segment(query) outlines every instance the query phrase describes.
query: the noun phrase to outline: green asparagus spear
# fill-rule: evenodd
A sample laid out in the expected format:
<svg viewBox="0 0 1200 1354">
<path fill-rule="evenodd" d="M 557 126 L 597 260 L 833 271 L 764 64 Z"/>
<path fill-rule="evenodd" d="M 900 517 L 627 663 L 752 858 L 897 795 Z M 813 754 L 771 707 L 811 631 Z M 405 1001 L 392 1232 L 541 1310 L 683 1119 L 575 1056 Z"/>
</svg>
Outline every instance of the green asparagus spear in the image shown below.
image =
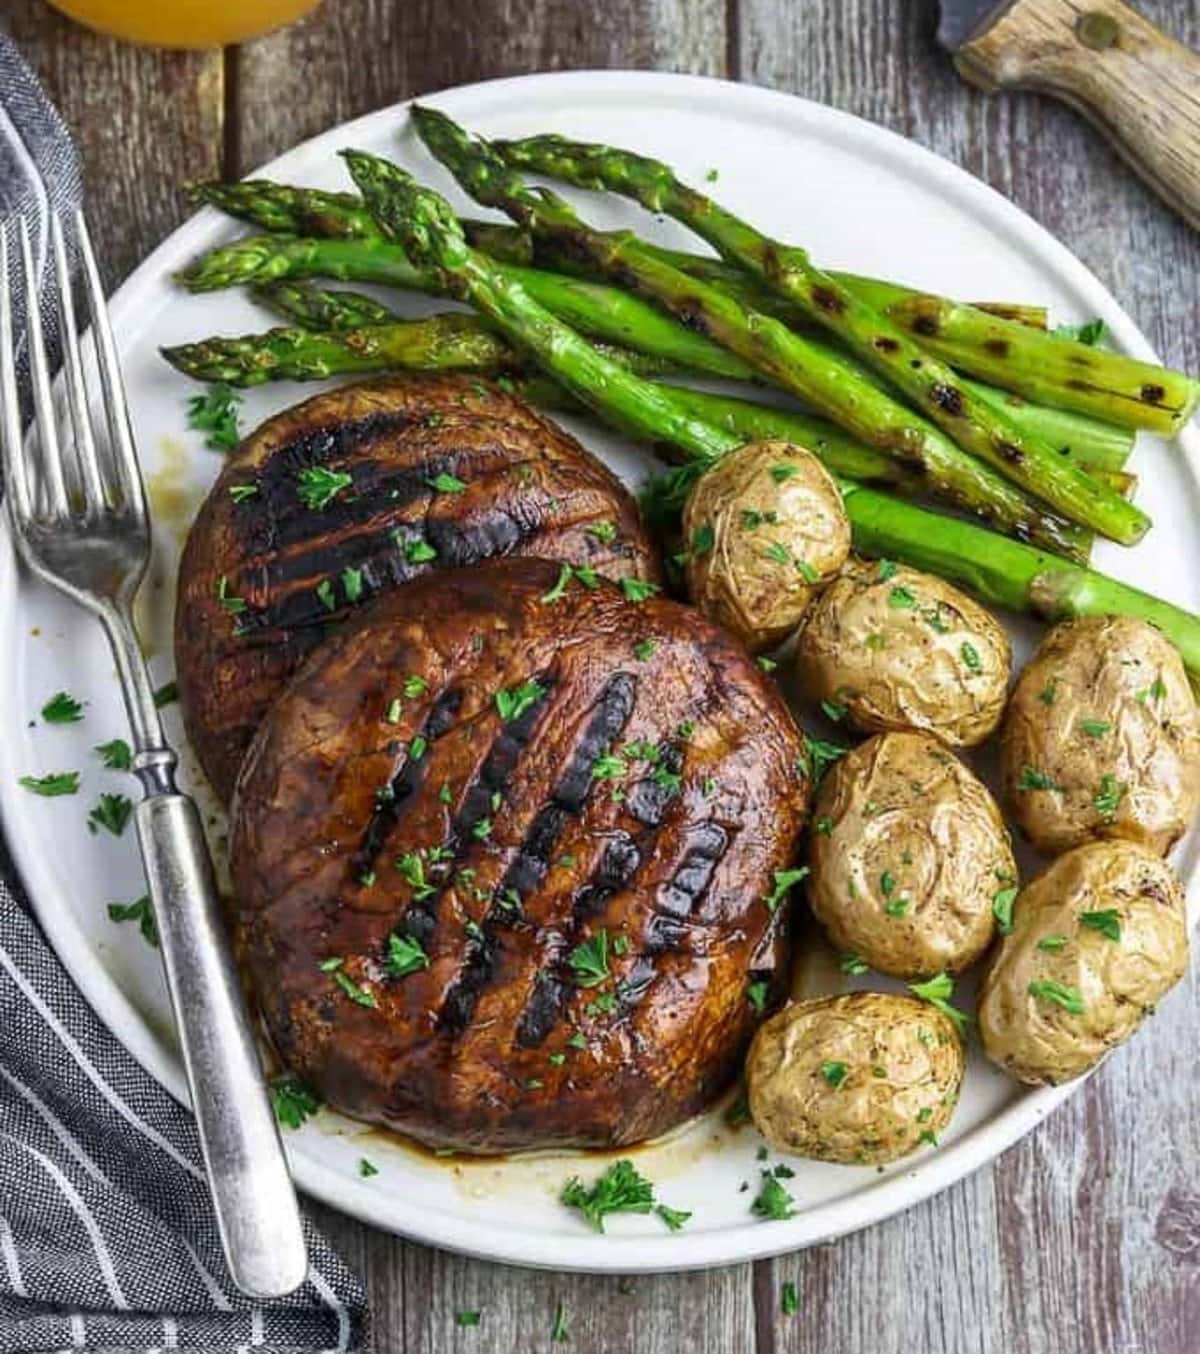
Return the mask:
<svg viewBox="0 0 1200 1354">
<path fill-rule="evenodd" d="M 875 370 L 958 444 L 1065 513 L 1126 544 L 1139 540 L 1149 525 L 1149 518 L 1132 504 L 1089 478 L 1042 439 L 1024 432 L 1000 407 L 976 397 L 949 366 L 914 341 L 909 334 L 813 263 L 805 250 L 767 237 L 704 194 L 683 184 L 664 163 L 614 148 L 573 142 L 559 136 L 543 136 L 505 144 L 496 151 L 508 162 L 591 188 L 609 188 L 686 224 L 723 255 L 793 305 L 812 322 L 821 325 L 869 367 Z M 457 152 L 463 138 L 445 126 L 446 120 L 423 109 L 413 109 L 424 138 Z M 548 217 L 552 233 L 577 235 L 561 212 L 525 213 L 535 224 L 538 216 Z M 507 188 L 508 198 L 519 200 L 520 182 Z"/>
<path fill-rule="evenodd" d="M 283 280 L 254 288 L 255 297 L 277 313 L 308 328 L 342 333 L 368 325 L 387 324 L 398 318 L 389 307 L 362 293 L 322 288 L 307 280 Z"/>
<path fill-rule="evenodd" d="M 406 172 L 373 156 L 351 151 L 345 153 L 357 184 L 384 230 L 400 239 L 415 258 L 436 267 L 447 289 L 478 306 L 514 344 L 530 352 L 559 383 L 618 428 L 636 428 L 639 437 L 665 441 L 705 465 L 740 444 L 740 438 L 694 415 L 684 415 L 648 383 L 607 360 L 542 307 L 492 263 L 468 245 L 449 205 L 434 192 L 420 188 Z M 847 481 L 840 482 L 858 549 L 903 560 L 969 586 L 986 601 L 1051 619 L 1112 613 L 1140 616 L 1154 623 L 1178 646 L 1190 671 L 1200 675 L 1200 618 L 1093 571 L 1066 562 L 963 521 L 947 518 Z"/>
<path fill-rule="evenodd" d="M 942 479 L 970 473 L 980 463 L 931 425 L 883 393 L 849 361 L 808 341 L 771 317 L 747 309 L 736 300 L 658 260 L 629 233 L 606 235 L 589 230 L 566 201 L 545 190 L 532 191 L 485 143 L 474 140 L 442 113 L 415 107 L 412 112 L 423 140 L 468 191 L 489 206 L 499 206 L 532 231 L 566 241 L 606 271 L 662 304 L 686 322 L 707 332 L 784 388 L 864 442 L 899 455 Z M 1041 457 L 1033 455 L 1027 438 L 1023 450 L 990 448 L 996 470 L 1067 517 L 1125 543 L 1143 535 L 1148 520 L 1137 508 L 1048 448 Z"/>
</svg>

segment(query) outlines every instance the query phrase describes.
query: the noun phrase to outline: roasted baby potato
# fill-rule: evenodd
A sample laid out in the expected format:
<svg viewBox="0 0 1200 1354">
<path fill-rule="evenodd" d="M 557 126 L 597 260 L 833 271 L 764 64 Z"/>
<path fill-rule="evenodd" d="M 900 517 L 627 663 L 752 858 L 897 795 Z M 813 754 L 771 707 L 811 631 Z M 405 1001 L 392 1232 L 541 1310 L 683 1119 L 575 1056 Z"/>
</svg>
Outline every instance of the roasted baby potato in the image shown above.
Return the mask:
<svg viewBox="0 0 1200 1354">
<path fill-rule="evenodd" d="M 760 1027 L 749 1050 L 746 1072 L 751 1117 L 768 1143 L 778 1151 L 844 1164 L 875 1164 L 903 1157 L 924 1142 L 934 1143 L 952 1116 L 965 1068 L 964 1048 L 950 1019 L 932 1006 L 910 997 L 871 992 L 858 992 L 788 1005 Z"/>
<path fill-rule="evenodd" d="M 1163 854 L 1184 834 L 1200 807 L 1200 717 L 1178 651 L 1159 631 L 1141 620 L 1123 617 L 1098 617 L 1062 623 L 1049 632 L 1016 684 L 1002 729 L 1003 788 L 1014 819 L 1037 849 L 1054 855 L 1092 839 L 1117 837 L 1133 840 Z"/>
<path fill-rule="evenodd" d="M 1156 854 L 1135 843 L 1117 840 L 1085 844 L 1060 857 L 1022 891 L 1015 902 L 1012 932 L 1005 939 L 986 973 L 978 1009 L 979 1028 L 987 1055 L 1017 1079 L 1030 1084 L 1061 1083 L 1083 1074 L 1133 1032 L 1142 1019 L 1186 971 L 1188 951 L 1184 891 L 1170 867 Z"/>
<path fill-rule="evenodd" d="M 846 754 L 825 777 L 814 811 L 808 890 L 809 904 L 837 948 L 855 953 L 874 970 L 908 978 L 964 969 L 977 959 L 993 938 L 997 898 L 1004 908 L 1016 883 L 1016 867 L 1006 829 L 990 792 L 942 742 L 927 733 L 898 732 L 877 735 Z"/>
<path fill-rule="evenodd" d="M 785 639 L 802 619 L 818 589 L 839 571 L 850 550 L 850 528 L 836 484 L 815 456 L 799 446 L 780 440 L 745 444 L 722 458 L 695 483 L 684 509 L 684 532 L 688 552 L 687 579 L 690 598 L 709 618 L 738 635 L 753 653 L 773 648 Z"/>
<path fill-rule="evenodd" d="M 795 655 L 795 673 L 801 694 L 853 728 L 868 733 L 908 728 L 932 732 L 951 745 L 972 746 L 985 740 L 1001 718 L 1011 669 L 1011 648 L 1005 631 L 984 608 L 942 580 L 888 561 L 855 561 L 823 592 L 800 630 Z"/>
</svg>

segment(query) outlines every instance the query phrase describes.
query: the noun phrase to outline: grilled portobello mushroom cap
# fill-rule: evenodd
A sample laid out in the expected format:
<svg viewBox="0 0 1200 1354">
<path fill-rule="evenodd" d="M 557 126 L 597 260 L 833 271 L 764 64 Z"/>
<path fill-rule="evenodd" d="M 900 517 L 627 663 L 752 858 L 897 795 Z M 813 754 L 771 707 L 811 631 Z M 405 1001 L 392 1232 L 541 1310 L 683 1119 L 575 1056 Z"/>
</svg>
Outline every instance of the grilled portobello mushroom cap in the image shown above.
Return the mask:
<svg viewBox="0 0 1200 1354">
<path fill-rule="evenodd" d="M 682 604 L 658 598 L 634 603 L 609 582 L 562 584 L 558 565 L 519 558 L 430 576 L 378 600 L 313 653 L 265 717 L 242 768 L 234 801 L 232 852 L 240 938 L 267 1027 L 283 1060 L 335 1108 L 438 1147 L 480 1154 L 549 1147 L 612 1148 L 658 1135 L 706 1106 L 735 1077 L 752 1032 L 784 988 L 786 907 L 774 906 L 775 873 L 790 865 L 809 799 L 800 735 L 780 696 L 734 640 Z"/>
<path fill-rule="evenodd" d="M 659 561 L 631 496 L 611 473 L 572 437 L 519 399 L 485 383 L 452 376 L 426 375 L 372 381 L 325 392 L 266 421 L 232 454 L 192 526 L 181 561 L 176 610 L 176 660 L 181 702 L 189 740 L 218 794 L 227 802 L 246 747 L 269 706 L 306 655 L 335 627 L 376 596 L 428 574 L 504 555 L 531 555 L 590 566 L 608 578 L 659 579 Z"/>
</svg>

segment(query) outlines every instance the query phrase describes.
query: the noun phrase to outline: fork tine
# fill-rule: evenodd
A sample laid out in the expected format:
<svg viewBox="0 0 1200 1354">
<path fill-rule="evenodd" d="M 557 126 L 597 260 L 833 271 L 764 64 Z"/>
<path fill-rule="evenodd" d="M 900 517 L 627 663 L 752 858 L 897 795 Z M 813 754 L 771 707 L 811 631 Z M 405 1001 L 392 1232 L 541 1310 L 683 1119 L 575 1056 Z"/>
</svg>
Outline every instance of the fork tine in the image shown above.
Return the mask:
<svg viewBox="0 0 1200 1354">
<path fill-rule="evenodd" d="M 76 452 L 81 472 L 86 511 L 97 514 L 105 508 L 104 487 L 89 415 L 80 348 L 76 327 L 72 287 L 61 223 L 56 215 L 51 216 L 51 235 L 57 283 L 57 299 L 63 359 L 64 382 L 67 391 Z"/>
<path fill-rule="evenodd" d="M 69 508 L 63 473 L 57 424 L 47 359 L 41 328 L 38 279 L 33 262 L 30 234 L 25 219 L 21 217 L 19 224 L 26 302 L 26 333 L 30 375 L 41 460 L 40 471 L 48 508 L 53 515 L 66 516 Z"/>
<path fill-rule="evenodd" d="M 31 513 L 30 491 L 25 469 L 14 352 L 9 250 L 5 223 L 0 222 L 0 452 L 2 459 L 4 480 L 15 525 L 29 520 Z"/>
<path fill-rule="evenodd" d="M 86 291 L 111 441 L 127 508 L 144 520 L 146 513 L 144 487 L 133 439 L 126 397 L 98 268 L 82 210 L 75 212 L 75 224 L 86 286 Z"/>
</svg>

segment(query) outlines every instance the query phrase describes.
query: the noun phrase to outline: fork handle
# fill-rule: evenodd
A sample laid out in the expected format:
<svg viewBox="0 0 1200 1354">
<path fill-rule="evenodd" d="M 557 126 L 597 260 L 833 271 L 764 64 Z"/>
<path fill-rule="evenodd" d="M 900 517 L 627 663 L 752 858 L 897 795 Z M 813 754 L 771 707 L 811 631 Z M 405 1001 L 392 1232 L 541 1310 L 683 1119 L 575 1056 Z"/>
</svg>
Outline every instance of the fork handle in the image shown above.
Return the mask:
<svg viewBox="0 0 1200 1354">
<path fill-rule="evenodd" d="M 300 1286 L 307 1272 L 307 1256 L 298 1207 L 222 922 L 219 898 L 196 806 L 186 794 L 153 792 L 136 806 L 135 819 L 202 1149 L 207 1165 L 217 1222 L 232 1277 L 241 1290 L 262 1298 L 282 1296 Z"/>
</svg>

